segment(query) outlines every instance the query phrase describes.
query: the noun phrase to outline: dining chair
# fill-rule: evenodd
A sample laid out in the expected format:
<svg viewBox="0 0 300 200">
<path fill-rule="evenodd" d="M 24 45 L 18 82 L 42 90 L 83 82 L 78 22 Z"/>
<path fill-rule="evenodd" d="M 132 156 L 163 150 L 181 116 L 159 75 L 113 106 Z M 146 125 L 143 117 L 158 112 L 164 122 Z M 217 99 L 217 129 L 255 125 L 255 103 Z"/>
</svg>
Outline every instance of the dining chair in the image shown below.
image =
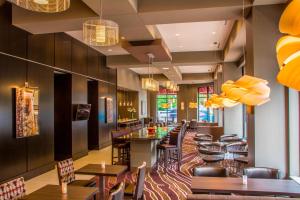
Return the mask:
<svg viewBox="0 0 300 200">
<path fill-rule="evenodd" d="M 73 160 L 74 159 L 70 158 L 62 161 L 60 161 L 57 163 L 57 167 L 59 183 L 61 185 L 62 183 L 66 183 L 69 185 L 75 186 L 92 187 L 96 186 L 96 181 L 92 179 L 90 180 L 76 180 L 75 177 L 75 172 Z"/>
<path fill-rule="evenodd" d="M 271 179 L 279 179 L 279 170 L 277 169 L 272 168 L 258 167 L 251 167 L 249 168 L 245 168 L 244 171 L 244 175 L 245 175 L 249 178 L 254 178 Z"/>
<path fill-rule="evenodd" d="M 227 169 L 223 167 L 195 167 L 193 170 L 193 176 L 208 177 L 227 177 L 228 175 Z"/>
<path fill-rule="evenodd" d="M 21 178 L 18 178 L 2 184 L 0 186 L 0 199 L 3 200 L 15 200 L 20 199 L 24 197 L 26 192 L 25 187 L 25 182 L 23 177 L 19 177 Z"/>
<path fill-rule="evenodd" d="M 146 174 L 146 162 L 142 162 L 144 163 L 142 165 L 138 167 L 138 170 L 135 182 L 133 183 L 129 183 L 125 185 L 125 199 L 140 200 L 144 199 L 144 186 Z"/>
<path fill-rule="evenodd" d="M 120 184 L 119 184 L 117 189 L 111 193 L 110 194 L 108 200 L 122 200 L 124 199 L 124 195 L 125 185 L 123 182 Z"/>
</svg>

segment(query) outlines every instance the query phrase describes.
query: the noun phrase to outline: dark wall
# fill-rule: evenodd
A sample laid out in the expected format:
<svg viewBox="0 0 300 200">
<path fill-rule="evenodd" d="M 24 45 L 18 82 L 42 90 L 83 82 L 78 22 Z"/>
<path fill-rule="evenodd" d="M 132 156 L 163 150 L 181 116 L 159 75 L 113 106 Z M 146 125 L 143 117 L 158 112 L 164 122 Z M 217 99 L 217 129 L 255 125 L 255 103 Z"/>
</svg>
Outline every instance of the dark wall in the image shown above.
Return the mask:
<svg viewBox="0 0 300 200">
<path fill-rule="evenodd" d="M 106 60 L 105 56 L 85 45 L 73 39 L 69 36 L 63 33 L 33 35 L 11 25 L 11 5 L 7 3 L 0 6 L 0 119 L 0 182 L 18 176 L 32 177 L 48 170 L 54 167 L 55 156 L 56 148 L 69 148 L 64 153 L 69 157 L 77 158 L 87 154 L 88 150 L 88 121 L 72 121 L 72 104 L 83 103 L 88 103 L 88 80 L 92 80 L 98 82 L 99 97 L 104 96 L 112 97 L 116 102 L 116 71 L 106 67 Z M 18 139 L 14 137 L 15 133 L 14 126 L 15 121 L 14 112 L 14 101 L 12 89 L 16 87 L 24 86 L 26 80 L 32 87 L 38 87 L 40 91 L 39 101 L 40 105 L 40 113 L 39 117 L 40 135 L 28 138 Z M 98 130 L 100 147 L 110 144 L 110 136 L 109 131 L 116 128 L 116 116 L 113 124 L 104 124 L 99 117 L 96 119 L 100 125 Z M 57 134 L 66 134 L 66 137 L 59 138 L 55 138 L 55 125 L 57 121 L 61 122 L 60 126 L 66 125 L 67 128 Z M 69 82 L 66 88 L 64 84 L 60 85 L 56 78 L 57 71 L 64 74 L 69 77 L 63 83 Z M 99 116 L 104 112 L 104 108 L 100 106 L 98 107 Z M 66 113 L 62 116 L 60 108 L 65 108 Z M 61 103 L 59 95 L 65 95 Z M 55 107 L 60 102 L 60 107 Z M 60 91 L 56 90 L 60 87 Z"/>
</svg>

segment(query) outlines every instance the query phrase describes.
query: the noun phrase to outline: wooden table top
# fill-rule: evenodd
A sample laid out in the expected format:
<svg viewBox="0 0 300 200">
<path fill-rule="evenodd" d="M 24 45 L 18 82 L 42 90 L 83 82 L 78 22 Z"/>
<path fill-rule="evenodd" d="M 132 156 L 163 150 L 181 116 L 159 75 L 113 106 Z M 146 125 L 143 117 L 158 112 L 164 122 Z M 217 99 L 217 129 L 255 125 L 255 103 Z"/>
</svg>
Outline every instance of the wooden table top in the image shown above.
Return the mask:
<svg viewBox="0 0 300 200">
<path fill-rule="evenodd" d="M 296 181 L 290 180 L 266 179 L 254 179 L 248 178 L 248 184 L 243 186 L 242 182 L 242 178 L 226 178 L 204 177 L 192 177 L 191 191 L 194 193 L 208 192 L 217 193 L 233 193 L 250 195 L 284 195 L 294 197 L 300 197 L 300 185 L 295 182 Z"/>
<path fill-rule="evenodd" d="M 61 190 L 61 186 L 57 185 L 46 185 L 40 189 L 22 198 L 22 200 L 73 200 L 86 200 L 90 199 L 96 194 L 99 192 L 99 189 L 95 187 L 89 187 L 69 186 L 67 188 L 67 194 L 62 194 Z"/>
<path fill-rule="evenodd" d="M 89 164 L 75 171 L 76 174 L 92 175 L 103 176 L 118 176 L 123 173 L 127 170 L 127 166 L 123 165 L 106 165 L 105 168 L 102 168 L 100 164 Z"/>
</svg>

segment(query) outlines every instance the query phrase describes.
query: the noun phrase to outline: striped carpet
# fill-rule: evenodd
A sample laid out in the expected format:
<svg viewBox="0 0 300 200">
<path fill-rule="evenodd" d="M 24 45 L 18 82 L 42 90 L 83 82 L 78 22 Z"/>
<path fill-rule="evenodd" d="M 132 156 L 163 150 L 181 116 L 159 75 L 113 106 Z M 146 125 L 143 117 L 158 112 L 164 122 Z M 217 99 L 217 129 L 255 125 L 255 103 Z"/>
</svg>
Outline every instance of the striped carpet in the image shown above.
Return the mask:
<svg viewBox="0 0 300 200">
<path fill-rule="evenodd" d="M 204 164 L 198 154 L 197 147 L 193 139 L 195 132 L 187 132 L 183 141 L 183 155 L 182 164 L 179 172 L 176 168 L 176 163 L 169 165 L 167 169 L 162 166 L 159 166 L 151 172 L 147 174 L 145 182 L 145 192 L 144 192 L 146 200 L 185 200 L 188 193 L 191 193 L 190 189 L 192 169 L 196 166 Z M 131 182 L 133 178 L 131 174 L 127 173 L 125 176 L 126 181 Z M 113 185 L 113 181 L 108 181 L 109 187 Z"/>
</svg>

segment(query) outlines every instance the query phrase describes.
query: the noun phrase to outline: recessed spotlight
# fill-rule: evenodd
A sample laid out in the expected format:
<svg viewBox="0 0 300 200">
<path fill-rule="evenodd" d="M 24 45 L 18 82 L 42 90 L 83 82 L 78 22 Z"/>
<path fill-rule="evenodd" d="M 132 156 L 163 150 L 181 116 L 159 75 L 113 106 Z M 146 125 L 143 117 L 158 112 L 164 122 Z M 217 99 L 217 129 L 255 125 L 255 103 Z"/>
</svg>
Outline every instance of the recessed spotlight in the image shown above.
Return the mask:
<svg viewBox="0 0 300 200">
<path fill-rule="evenodd" d="M 211 33 L 214 35 L 217 33 L 214 31 Z"/>
<path fill-rule="evenodd" d="M 120 38 L 123 40 L 125 40 L 125 37 L 123 36 Z"/>
<path fill-rule="evenodd" d="M 178 37 L 182 34 L 176 33 L 175 36 Z"/>
<path fill-rule="evenodd" d="M 170 69 L 168 67 L 163 67 L 162 69 L 166 70 Z"/>
<path fill-rule="evenodd" d="M 177 46 L 180 48 L 181 48 L 185 47 L 182 45 Z"/>
<path fill-rule="evenodd" d="M 112 49 L 108 49 L 107 51 L 112 52 L 113 50 Z"/>
</svg>

